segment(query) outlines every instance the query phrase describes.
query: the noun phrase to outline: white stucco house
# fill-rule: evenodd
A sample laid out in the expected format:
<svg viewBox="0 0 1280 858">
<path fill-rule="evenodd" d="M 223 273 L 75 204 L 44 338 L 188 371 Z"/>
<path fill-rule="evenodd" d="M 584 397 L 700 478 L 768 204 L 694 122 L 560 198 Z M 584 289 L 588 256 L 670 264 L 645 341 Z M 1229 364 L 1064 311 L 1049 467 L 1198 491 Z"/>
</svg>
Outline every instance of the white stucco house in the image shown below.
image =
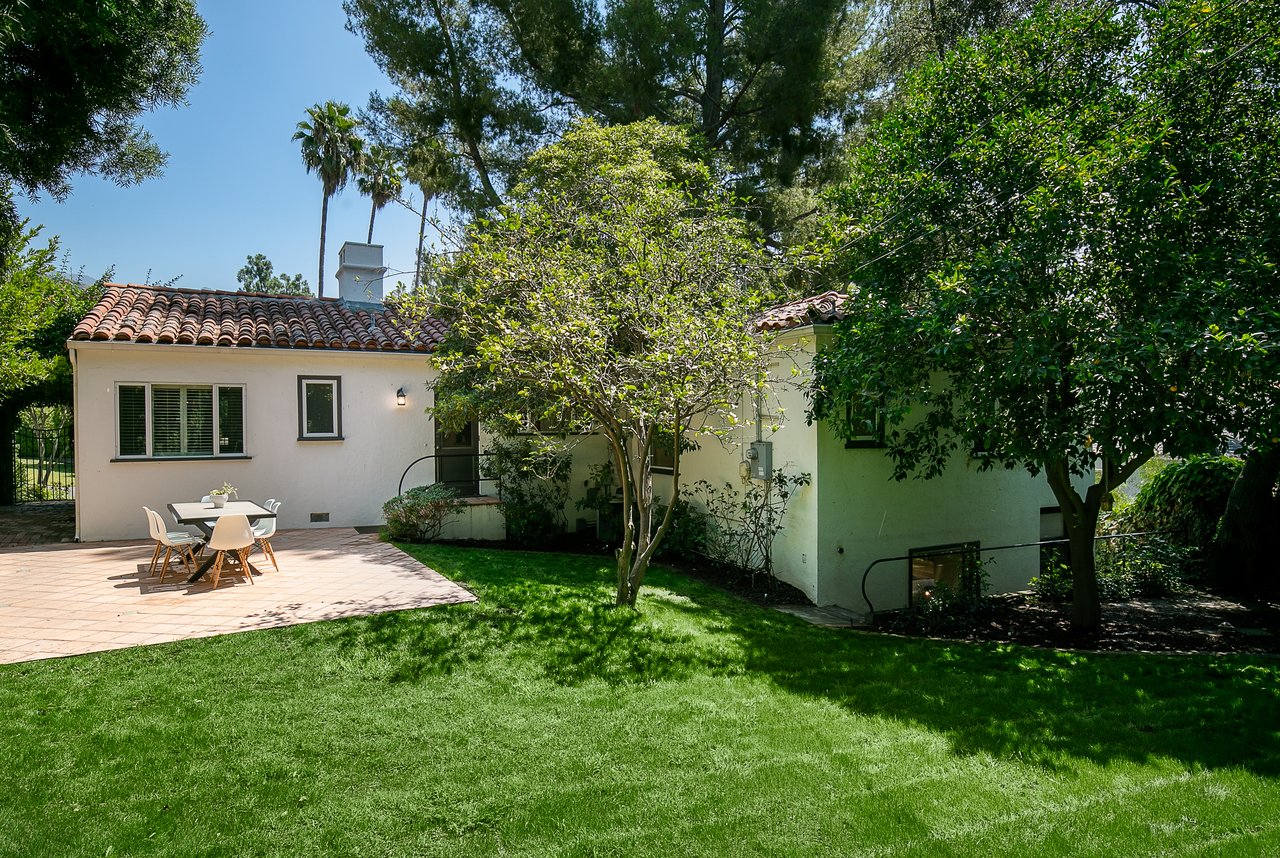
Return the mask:
<svg viewBox="0 0 1280 858">
<path fill-rule="evenodd" d="M 348 242 L 341 250 L 338 299 L 281 297 L 142 286 L 108 286 L 102 300 L 75 329 L 68 344 L 75 368 L 76 537 L 84 542 L 146 536 L 142 505 L 163 510 L 168 502 L 195 500 L 226 481 L 247 499 L 279 498 L 281 528 L 373 525 L 382 522 L 381 505 L 399 489 L 440 480 L 475 498 L 446 535 L 459 538 L 501 539 L 502 523 L 491 488 L 476 477 L 473 455 L 487 443 L 475 426 L 461 433 L 438 434 L 427 413 L 432 351 L 446 331 L 431 319 L 411 331 L 381 299 L 381 247 Z M 796 492 L 774 548 L 775 573 L 817 603 L 864 612 L 863 571 L 877 558 L 905 558 L 876 565 L 865 594 L 877 610 L 902 607 L 916 591 L 954 574 L 961 550 L 1027 543 L 1061 535 L 1061 519 L 1046 483 L 1019 471 L 979 472 L 978 463 L 959 457 L 940 479 L 895 482 L 872 425 L 862 443 L 847 445 L 822 424 L 805 423 L 804 375 L 840 313 L 840 295 L 831 293 L 773 308 L 759 323 L 775 332 L 789 353 L 767 415 L 682 457 L 682 480 L 737 481 L 746 471 L 747 452 L 757 437 L 768 442 L 774 467 L 811 474 L 812 483 Z M 1039 569 L 1038 548 L 996 552 L 988 569 L 993 592 L 1022 588 Z M 580 495 L 589 468 L 608 459 L 602 438 L 577 438 L 571 487 Z M 570 500 L 566 513 L 571 528 L 584 522 Z M 669 478 L 658 477 L 657 494 L 670 498 Z"/>
</svg>

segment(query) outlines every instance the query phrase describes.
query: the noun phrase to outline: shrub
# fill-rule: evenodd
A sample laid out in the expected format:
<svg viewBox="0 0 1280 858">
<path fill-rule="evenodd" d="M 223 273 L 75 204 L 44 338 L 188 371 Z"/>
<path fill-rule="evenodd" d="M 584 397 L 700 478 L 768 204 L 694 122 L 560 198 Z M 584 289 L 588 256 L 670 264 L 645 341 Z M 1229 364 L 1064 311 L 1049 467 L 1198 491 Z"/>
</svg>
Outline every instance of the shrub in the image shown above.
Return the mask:
<svg viewBox="0 0 1280 858">
<path fill-rule="evenodd" d="M 414 487 L 401 495 L 386 502 L 383 506 L 388 535 L 393 539 L 402 541 L 427 542 L 438 538 L 448 520 L 461 512 L 465 505 L 457 496 L 455 491 L 439 484 Z"/>
<path fill-rule="evenodd" d="M 1126 510 L 1120 525 L 1130 530 L 1162 530 L 1171 542 L 1197 553 L 1205 552 L 1212 544 L 1232 486 L 1242 467 L 1240 460 L 1228 457 L 1202 455 L 1171 463 L 1142 488 L 1132 506 Z"/>
<path fill-rule="evenodd" d="M 495 439 L 481 465 L 485 477 L 496 481 L 501 499 L 500 511 L 504 518 L 508 540 L 519 545 L 534 546 L 546 545 L 564 534 L 567 528 L 565 509 L 569 494 L 569 476 L 572 463 L 572 456 L 526 438 Z"/>
<path fill-rule="evenodd" d="M 1094 548 L 1100 598 L 1104 601 L 1122 601 L 1138 597 L 1162 597 L 1177 592 L 1182 582 L 1188 559 L 1186 550 L 1157 535 L 1099 541 Z M 1072 596 L 1071 570 L 1064 564 L 1059 563 L 1050 566 L 1029 583 L 1038 601 L 1057 603 L 1069 602 Z"/>
<path fill-rule="evenodd" d="M 746 479 L 740 492 L 729 482 L 716 486 L 702 480 L 694 484 L 693 493 L 705 506 L 707 519 L 705 553 L 713 559 L 742 570 L 773 576 L 772 543 L 780 530 L 790 497 L 798 488 L 811 484 L 811 475 L 803 472 L 790 477 L 777 468 L 770 483 Z"/>
<path fill-rule="evenodd" d="M 708 540 L 708 516 L 685 500 L 677 500 L 672 514 L 672 518 L 666 534 L 655 552 L 659 558 L 688 560 L 707 554 Z M 659 507 L 655 514 L 655 531 L 665 513 L 665 507 Z"/>
</svg>

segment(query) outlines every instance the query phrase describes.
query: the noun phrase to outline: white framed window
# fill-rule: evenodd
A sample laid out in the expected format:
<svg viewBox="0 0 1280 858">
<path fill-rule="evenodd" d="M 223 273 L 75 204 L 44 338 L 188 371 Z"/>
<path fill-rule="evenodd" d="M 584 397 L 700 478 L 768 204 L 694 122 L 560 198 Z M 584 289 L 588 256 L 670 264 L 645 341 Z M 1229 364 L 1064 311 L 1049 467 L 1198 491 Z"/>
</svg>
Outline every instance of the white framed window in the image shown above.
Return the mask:
<svg viewBox="0 0 1280 858">
<path fill-rule="evenodd" d="M 117 382 L 117 456 L 121 459 L 176 459 L 245 456 L 245 430 L 244 385 L 143 383 Z"/>
<path fill-rule="evenodd" d="M 341 376 L 298 376 L 298 392 L 299 440 L 342 440 L 341 413 Z"/>
</svg>

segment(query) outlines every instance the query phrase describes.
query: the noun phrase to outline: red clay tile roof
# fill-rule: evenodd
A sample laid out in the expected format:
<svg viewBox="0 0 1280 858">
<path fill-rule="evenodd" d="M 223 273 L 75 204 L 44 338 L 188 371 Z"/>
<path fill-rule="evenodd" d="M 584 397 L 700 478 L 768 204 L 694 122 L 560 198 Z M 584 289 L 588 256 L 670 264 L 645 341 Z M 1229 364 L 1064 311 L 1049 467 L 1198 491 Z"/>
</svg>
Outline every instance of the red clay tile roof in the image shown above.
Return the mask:
<svg viewBox="0 0 1280 858">
<path fill-rule="evenodd" d="M 413 332 L 393 308 L 375 309 L 356 308 L 341 300 L 108 284 L 101 300 L 73 330 L 71 340 L 198 345 L 229 347 L 314 348 L 403 352 L 428 352 L 441 342 L 447 329 L 442 321 L 427 318 Z"/>
<path fill-rule="evenodd" d="M 849 296 L 833 290 L 817 295 L 793 301 L 768 309 L 758 317 L 756 324 L 760 330 L 783 330 L 815 324 L 830 323 L 840 320 L 845 316 L 843 307 Z"/>
</svg>

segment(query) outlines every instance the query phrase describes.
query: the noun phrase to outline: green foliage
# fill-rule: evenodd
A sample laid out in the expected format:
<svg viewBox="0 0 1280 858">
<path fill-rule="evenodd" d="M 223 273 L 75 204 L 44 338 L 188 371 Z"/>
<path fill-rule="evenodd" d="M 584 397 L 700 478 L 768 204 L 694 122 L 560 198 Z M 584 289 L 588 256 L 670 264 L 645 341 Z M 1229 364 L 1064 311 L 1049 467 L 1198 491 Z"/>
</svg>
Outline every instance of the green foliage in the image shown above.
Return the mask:
<svg viewBox="0 0 1280 858">
<path fill-rule="evenodd" d="M 396 153 L 388 147 L 375 144 L 369 148 L 360 165 L 357 177 L 357 185 L 361 194 L 371 198 L 371 212 L 367 242 L 372 244 L 374 223 L 377 212 L 399 197 L 402 188 L 403 171 L 397 159 Z"/>
<path fill-rule="evenodd" d="M 245 266 L 237 273 L 236 278 L 241 285 L 239 292 L 276 295 L 288 295 L 309 296 L 311 293 L 307 283 L 300 273 L 291 276 L 286 274 L 275 274 L 270 260 L 261 253 L 247 256 Z"/>
<path fill-rule="evenodd" d="M 358 133 L 359 121 L 350 116 L 350 107 L 343 103 L 329 101 L 307 109 L 308 120 L 298 122 L 292 139 L 300 142 L 302 159 L 308 173 L 315 171 L 321 179 L 323 191 L 320 236 L 317 294 L 323 298 L 324 280 L 324 258 L 329 198 L 345 187 L 351 177 L 361 169 L 364 157 L 364 142 Z"/>
<path fill-rule="evenodd" d="M 704 553 L 711 558 L 734 568 L 756 574 L 774 575 L 772 544 L 783 526 L 782 522 L 792 495 L 800 488 L 811 484 L 811 475 L 803 472 L 790 476 L 779 467 L 768 482 L 744 478 L 736 488 L 730 481 L 717 486 L 702 479 L 693 485 L 693 493 L 706 511 L 707 521 Z"/>
<path fill-rule="evenodd" d="M 609 444 L 625 510 L 620 570 L 620 600 L 630 604 L 663 530 L 654 530 L 651 453 L 658 438 L 717 431 L 735 424 L 745 393 L 761 386 L 767 374 L 767 343 L 748 323 L 774 284 L 773 263 L 730 196 L 720 189 L 682 131 L 649 121 L 608 129 L 591 122 L 578 123 L 561 141 L 530 158 L 528 181 L 519 185 L 497 219 L 472 223 L 465 244 L 421 309 L 449 321 L 452 336 L 433 356 L 440 373 L 435 410 L 437 417 L 477 415 L 490 426 L 508 432 L 533 420 L 600 432 Z M 680 497 L 677 470 L 673 498 Z"/>
<path fill-rule="evenodd" d="M 438 538 L 449 519 L 461 513 L 465 507 L 455 491 L 440 484 L 413 487 L 401 495 L 386 502 L 382 508 L 388 535 L 395 540 L 413 542 L 429 542 Z"/>
<path fill-rule="evenodd" d="M 1140 537 L 1123 537 L 1101 541 L 1097 547 L 1097 573 L 1100 598 L 1104 601 L 1125 601 L 1135 598 L 1161 598 L 1177 593 L 1189 577 L 1190 557 L 1184 549 L 1157 535 L 1147 535 Z M 1054 563 L 1030 581 L 1030 586 L 1037 599 L 1052 603 L 1069 602 L 1073 596 L 1070 570 L 1062 563 Z"/>
<path fill-rule="evenodd" d="M 704 512 L 686 500 L 682 499 L 676 501 L 667 532 L 655 553 L 655 558 L 666 559 L 690 560 L 707 556 L 710 539 L 710 519 Z M 659 506 L 659 512 L 656 518 L 661 519 L 665 510 L 665 506 Z"/>
<path fill-rule="evenodd" d="M 573 457 L 528 438 L 497 438 L 481 460 L 481 470 L 486 479 L 496 480 L 508 540 L 522 546 L 545 546 L 552 543 L 565 533 L 567 526 L 565 511 L 569 495 L 569 478 Z"/>
<path fill-rule="evenodd" d="M 95 174 L 129 185 L 159 173 L 166 156 L 135 120 L 151 110 L 183 104 L 200 71 L 199 48 L 208 31 L 192 0 L 98 3 L 75 0 L 6 3 L 0 20 L 0 185 L 9 179 L 30 194 L 45 191 L 60 199 L 70 191 L 69 176 L 75 173 Z"/>
<path fill-rule="evenodd" d="M 40 228 L 27 229 L 24 221 L 17 241 L 9 254 L 0 261 L 0 304 L 0 406 L 23 391 L 45 389 L 48 398 L 70 400 L 71 367 L 66 357 L 66 341 L 77 323 L 96 302 L 99 292 L 97 287 L 82 287 L 56 265 L 59 247 L 57 237 L 42 246 L 37 245 Z"/>
<path fill-rule="evenodd" d="M 391 98 L 374 100 L 374 110 L 408 139 L 456 139 L 453 173 L 462 179 L 453 193 L 455 203 L 472 212 L 499 205 L 514 185 L 527 158 L 581 117 L 616 126 L 648 117 L 694 129 L 710 150 L 727 162 L 742 194 L 767 199 L 769 208 L 788 209 L 779 193 L 814 180 L 835 148 L 849 90 L 843 83 L 846 53 L 861 36 L 866 13 L 838 0 L 782 3 L 775 0 L 640 2 L 595 4 L 539 0 L 517 3 L 494 0 L 440 0 L 426 4 L 403 0 L 345 0 L 350 27 L 363 36 L 368 51 L 401 90 Z M 772 224 L 780 220 L 776 213 L 763 218 Z"/>
<path fill-rule="evenodd" d="M 1132 530 L 1162 530 L 1170 541 L 1201 555 L 1212 547 L 1233 483 L 1242 470 L 1242 461 L 1231 457 L 1200 455 L 1171 463 L 1142 488 L 1133 504 L 1127 511 L 1122 526 Z"/>
<path fill-rule="evenodd" d="M 831 199 L 835 211 L 825 252 L 832 271 L 857 283 L 856 307 L 837 328 L 833 347 L 818 356 L 814 414 L 847 435 L 856 431 L 844 415 L 882 408 L 897 476 L 934 475 L 981 445 L 987 453 L 977 464 L 1046 472 L 1073 535 L 1092 536 L 1102 500 L 1159 448 L 1178 456 L 1213 448 L 1224 429 L 1252 435 L 1274 424 L 1280 311 L 1274 280 L 1280 213 L 1280 29 L 1264 4 L 1173 3 L 1132 5 L 1111 16 L 1096 8 L 1047 6 L 1019 25 L 958 47 L 914 76 L 883 123 L 853 152 L 849 180 Z M 1077 621 L 1097 624 L 1096 600 L 1078 586 Z M 1097 470 L 1103 481 L 1080 494 L 1071 479 Z M 1076 555 L 1078 577 L 1091 578 L 1088 558 Z"/>
</svg>

